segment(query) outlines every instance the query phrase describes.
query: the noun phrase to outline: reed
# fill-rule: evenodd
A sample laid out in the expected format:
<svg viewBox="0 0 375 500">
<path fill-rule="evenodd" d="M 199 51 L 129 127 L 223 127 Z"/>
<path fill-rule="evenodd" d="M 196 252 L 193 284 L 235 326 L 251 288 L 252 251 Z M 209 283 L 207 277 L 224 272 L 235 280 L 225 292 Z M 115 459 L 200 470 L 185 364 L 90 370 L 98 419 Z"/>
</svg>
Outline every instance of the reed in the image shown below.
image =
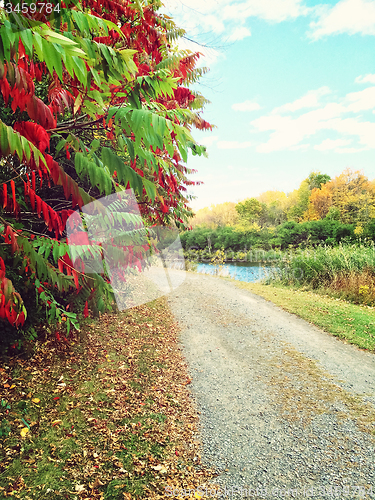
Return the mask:
<svg viewBox="0 0 375 500">
<path fill-rule="evenodd" d="M 279 263 L 279 270 L 275 272 L 268 278 L 268 282 L 276 282 L 314 289 L 323 289 L 338 297 L 344 298 L 354 302 L 371 305 L 375 304 L 375 249 L 374 242 L 366 244 L 343 244 L 336 247 L 320 246 L 313 249 L 299 250 L 290 254 Z"/>
</svg>

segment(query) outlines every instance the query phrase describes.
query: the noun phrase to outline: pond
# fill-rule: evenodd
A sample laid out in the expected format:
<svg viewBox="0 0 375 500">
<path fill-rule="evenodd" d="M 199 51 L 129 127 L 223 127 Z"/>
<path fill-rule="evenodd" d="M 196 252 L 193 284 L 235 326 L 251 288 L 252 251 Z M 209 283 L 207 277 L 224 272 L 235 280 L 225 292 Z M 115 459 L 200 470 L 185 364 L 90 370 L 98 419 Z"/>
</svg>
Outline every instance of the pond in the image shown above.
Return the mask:
<svg viewBox="0 0 375 500">
<path fill-rule="evenodd" d="M 278 270 L 276 267 L 266 266 L 262 263 L 248 262 L 237 262 L 233 263 L 224 263 L 222 266 L 221 276 L 229 276 L 239 281 L 252 282 L 257 282 L 263 280 L 270 272 Z M 207 274 L 215 274 L 215 270 L 216 266 L 208 263 L 198 263 L 197 272 Z"/>
</svg>

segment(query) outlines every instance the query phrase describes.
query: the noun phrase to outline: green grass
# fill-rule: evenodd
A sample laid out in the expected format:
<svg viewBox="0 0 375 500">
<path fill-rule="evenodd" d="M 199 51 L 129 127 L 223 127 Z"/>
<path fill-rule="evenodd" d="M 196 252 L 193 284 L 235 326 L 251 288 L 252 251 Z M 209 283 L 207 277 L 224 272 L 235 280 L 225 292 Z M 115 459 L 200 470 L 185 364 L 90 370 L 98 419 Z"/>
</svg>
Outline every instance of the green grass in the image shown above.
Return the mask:
<svg viewBox="0 0 375 500">
<path fill-rule="evenodd" d="M 287 311 L 293 313 L 327 332 L 361 348 L 375 352 L 375 309 L 367 306 L 353 304 L 309 291 L 305 291 L 281 285 L 268 285 L 256 283 L 247 283 L 232 280 L 238 287 L 246 289 L 263 297 L 281 307 Z"/>
</svg>

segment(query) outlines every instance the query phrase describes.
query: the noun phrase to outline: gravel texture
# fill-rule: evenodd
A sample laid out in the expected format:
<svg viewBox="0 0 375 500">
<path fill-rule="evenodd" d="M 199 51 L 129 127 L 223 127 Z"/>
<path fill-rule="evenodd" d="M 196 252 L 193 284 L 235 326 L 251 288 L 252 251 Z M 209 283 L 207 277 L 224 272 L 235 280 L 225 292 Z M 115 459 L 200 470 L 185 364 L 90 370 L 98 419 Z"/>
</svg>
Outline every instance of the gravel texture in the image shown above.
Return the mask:
<svg viewBox="0 0 375 500">
<path fill-rule="evenodd" d="M 313 498 L 317 500 L 331 498 L 375 498 L 375 356 L 342 342 L 248 291 L 237 288 L 235 283 L 212 276 L 187 273 L 185 282 L 168 297 L 169 305 L 181 328 L 180 340 L 192 377 L 191 390 L 201 417 L 199 438 L 202 443 L 202 460 L 204 464 L 217 470 L 218 476 L 214 481 L 220 488 L 218 494 L 209 498 Z"/>
</svg>

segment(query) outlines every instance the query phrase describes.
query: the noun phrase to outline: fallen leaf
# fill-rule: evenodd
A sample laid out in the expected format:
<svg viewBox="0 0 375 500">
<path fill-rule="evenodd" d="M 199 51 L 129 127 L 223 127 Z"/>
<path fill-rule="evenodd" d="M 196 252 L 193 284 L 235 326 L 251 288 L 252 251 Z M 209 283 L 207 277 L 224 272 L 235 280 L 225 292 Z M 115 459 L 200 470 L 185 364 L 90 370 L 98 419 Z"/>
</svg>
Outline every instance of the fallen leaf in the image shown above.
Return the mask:
<svg viewBox="0 0 375 500">
<path fill-rule="evenodd" d="M 41 402 L 40 401 L 40 399 L 38 398 L 34 398 L 33 397 L 32 402 L 37 403 Z"/>
<path fill-rule="evenodd" d="M 95 489 L 99 487 L 100 486 L 102 486 L 106 483 L 102 483 L 99 478 L 96 478 L 93 484 L 89 486 L 93 489 Z"/>
<path fill-rule="evenodd" d="M 62 423 L 62 420 L 56 420 L 54 421 L 53 421 L 51 425 L 53 426 L 58 425 Z"/>
<path fill-rule="evenodd" d="M 158 471 L 163 474 L 166 473 L 167 473 L 167 471 L 165 467 L 162 465 L 160 464 L 156 466 L 151 466 L 151 468 L 157 471 Z"/>
<path fill-rule="evenodd" d="M 26 427 L 25 427 L 23 428 L 22 428 L 20 433 L 21 435 L 21 437 L 25 437 L 29 431 L 30 430 Z"/>
<path fill-rule="evenodd" d="M 85 488 L 84 485 L 78 484 L 77 484 L 75 487 L 75 491 L 78 493 L 81 493 L 87 490 Z"/>
</svg>

